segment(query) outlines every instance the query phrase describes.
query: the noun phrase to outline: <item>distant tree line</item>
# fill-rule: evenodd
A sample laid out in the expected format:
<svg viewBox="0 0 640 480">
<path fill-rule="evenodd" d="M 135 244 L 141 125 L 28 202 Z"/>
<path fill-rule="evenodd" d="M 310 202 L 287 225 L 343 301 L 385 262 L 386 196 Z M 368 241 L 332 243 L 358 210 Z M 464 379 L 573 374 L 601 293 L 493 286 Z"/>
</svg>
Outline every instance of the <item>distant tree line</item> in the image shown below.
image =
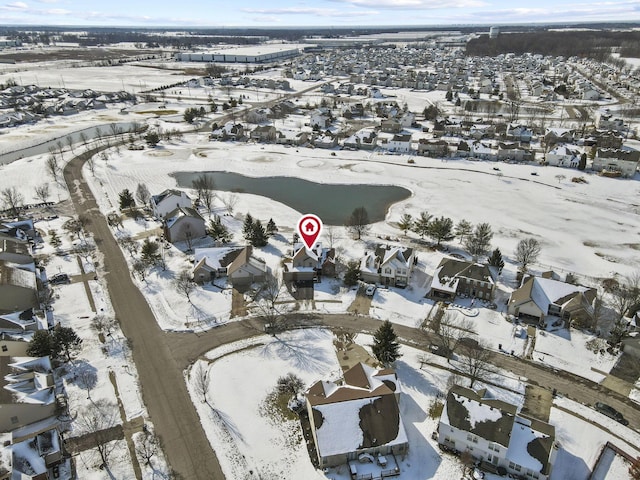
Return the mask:
<svg viewBox="0 0 640 480">
<path fill-rule="evenodd" d="M 510 53 L 519 54 L 530 53 L 546 55 L 572 57 L 570 56 L 587 57 L 602 61 L 608 60 L 613 48 L 621 48 L 628 52 L 640 50 L 640 32 L 636 31 L 619 32 L 610 31 L 536 31 L 532 32 L 501 34 L 495 39 L 485 35 L 470 40 L 467 44 L 466 50 L 468 55 L 477 56 L 494 56 L 500 54 Z"/>
</svg>

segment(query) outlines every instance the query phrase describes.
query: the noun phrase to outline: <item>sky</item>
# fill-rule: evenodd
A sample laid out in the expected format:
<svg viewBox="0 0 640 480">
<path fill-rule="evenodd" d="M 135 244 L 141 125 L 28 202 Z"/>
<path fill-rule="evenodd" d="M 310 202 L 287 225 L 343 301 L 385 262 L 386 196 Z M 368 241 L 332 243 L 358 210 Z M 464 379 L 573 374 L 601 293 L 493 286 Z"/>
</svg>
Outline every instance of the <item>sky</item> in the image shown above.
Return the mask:
<svg viewBox="0 0 640 480">
<path fill-rule="evenodd" d="M 573 0 L 540 0 L 536 2 L 515 2 L 508 0 L 272 0 L 268 2 L 261 0 L 243 0 L 237 3 L 218 0 L 184 0 L 177 2 L 150 0 L 112 0 L 108 1 L 88 0 L 0 0 L 0 24 L 139 26 L 203 26 L 220 27 L 224 26 L 273 27 L 320 26 L 444 25 L 477 24 L 494 24 L 621 21 L 640 21 L 640 0 L 605 0 L 595 1 Z"/>
</svg>

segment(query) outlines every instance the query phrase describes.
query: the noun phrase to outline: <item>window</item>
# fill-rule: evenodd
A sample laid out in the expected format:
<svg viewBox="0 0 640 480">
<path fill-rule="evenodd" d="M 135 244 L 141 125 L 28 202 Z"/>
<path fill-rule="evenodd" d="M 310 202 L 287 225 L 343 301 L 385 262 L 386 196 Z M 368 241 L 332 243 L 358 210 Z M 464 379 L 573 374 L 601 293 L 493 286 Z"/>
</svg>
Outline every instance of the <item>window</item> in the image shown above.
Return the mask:
<svg viewBox="0 0 640 480">
<path fill-rule="evenodd" d="M 470 433 L 468 433 L 467 436 L 467 441 L 473 442 L 474 443 L 478 443 L 478 437 Z"/>
<path fill-rule="evenodd" d="M 17 416 L 12 416 L 11 419 L 11 423 L 13 424 L 17 424 L 18 422 L 19 421 Z"/>
<path fill-rule="evenodd" d="M 6 352 L 8 351 L 8 347 L 6 345 L 2 345 L 2 352 Z"/>
<path fill-rule="evenodd" d="M 391 270 L 390 268 L 386 268 L 385 271 L 386 274 L 391 274 Z"/>
<path fill-rule="evenodd" d="M 492 451 L 498 452 L 500 451 L 500 447 L 498 444 L 494 443 L 490 443 L 488 447 L 488 449 Z"/>
</svg>

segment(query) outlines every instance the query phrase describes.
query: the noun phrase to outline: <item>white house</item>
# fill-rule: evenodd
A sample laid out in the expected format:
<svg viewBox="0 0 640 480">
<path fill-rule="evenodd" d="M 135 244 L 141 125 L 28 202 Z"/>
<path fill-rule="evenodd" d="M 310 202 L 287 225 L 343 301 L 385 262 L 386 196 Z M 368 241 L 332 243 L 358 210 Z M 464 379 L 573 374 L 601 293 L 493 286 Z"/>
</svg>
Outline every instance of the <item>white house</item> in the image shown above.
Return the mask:
<svg viewBox="0 0 640 480">
<path fill-rule="evenodd" d="M 373 251 L 366 251 L 364 256 L 361 261 L 360 270 L 362 279 L 368 282 L 379 283 L 388 286 L 405 287 L 408 283 L 415 262 L 417 261 L 413 248 L 385 245 L 380 245 Z"/>
<path fill-rule="evenodd" d="M 150 200 L 150 204 L 154 218 L 163 219 L 168 213 L 179 207 L 192 207 L 192 200 L 185 192 L 174 189 L 168 189 L 157 195 L 153 195 Z"/>
<path fill-rule="evenodd" d="M 392 152 L 407 153 L 411 151 L 411 134 L 397 134 L 387 143 L 387 149 Z"/>
<path fill-rule="evenodd" d="M 486 390 L 477 391 L 461 386 L 453 386 L 448 393 L 438 427 L 438 442 L 444 449 L 460 452 L 468 451 L 473 458 L 487 466 L 491 465 L 496 471 L 536 480 L 549 480 L 558 451 L 555 439 L 555 427 L 549 424 L 518 413 L 517 406 L 485 396 Z"/>
<path fill-rule="evenodd" d="M 545 162 L 549 165 L 555 166 L 576 168 L 579 164 L 581 156 L 581 153 L 576 145 L 558 144 L 546 153 L 545 158 Z"/>
</svg>

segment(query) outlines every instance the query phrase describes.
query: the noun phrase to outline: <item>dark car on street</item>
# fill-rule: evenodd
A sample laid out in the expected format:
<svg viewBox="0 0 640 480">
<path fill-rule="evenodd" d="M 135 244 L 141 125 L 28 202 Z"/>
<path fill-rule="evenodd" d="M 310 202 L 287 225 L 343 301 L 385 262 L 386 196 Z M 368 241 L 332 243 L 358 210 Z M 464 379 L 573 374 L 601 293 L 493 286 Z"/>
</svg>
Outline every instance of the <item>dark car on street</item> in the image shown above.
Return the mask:
<svg viewBox="0 0 640 480">
<path fill-rule="evenodd" d="M 594 408 L 599 412 L 617 421 L 623 425 L 628 425 L 629 421 L 625 419 L 623 415 L 614 408 L 608 405 L 601 402 L 596 402 Z"/>
<path fill-rule="evenodd" d="M 71 282 L 69 275 L 65 273 L 60 273 L 55 275 L 54 275 L 49 279 L 49 283 L 53 285 L 67 284 Z"/>
</svg>

